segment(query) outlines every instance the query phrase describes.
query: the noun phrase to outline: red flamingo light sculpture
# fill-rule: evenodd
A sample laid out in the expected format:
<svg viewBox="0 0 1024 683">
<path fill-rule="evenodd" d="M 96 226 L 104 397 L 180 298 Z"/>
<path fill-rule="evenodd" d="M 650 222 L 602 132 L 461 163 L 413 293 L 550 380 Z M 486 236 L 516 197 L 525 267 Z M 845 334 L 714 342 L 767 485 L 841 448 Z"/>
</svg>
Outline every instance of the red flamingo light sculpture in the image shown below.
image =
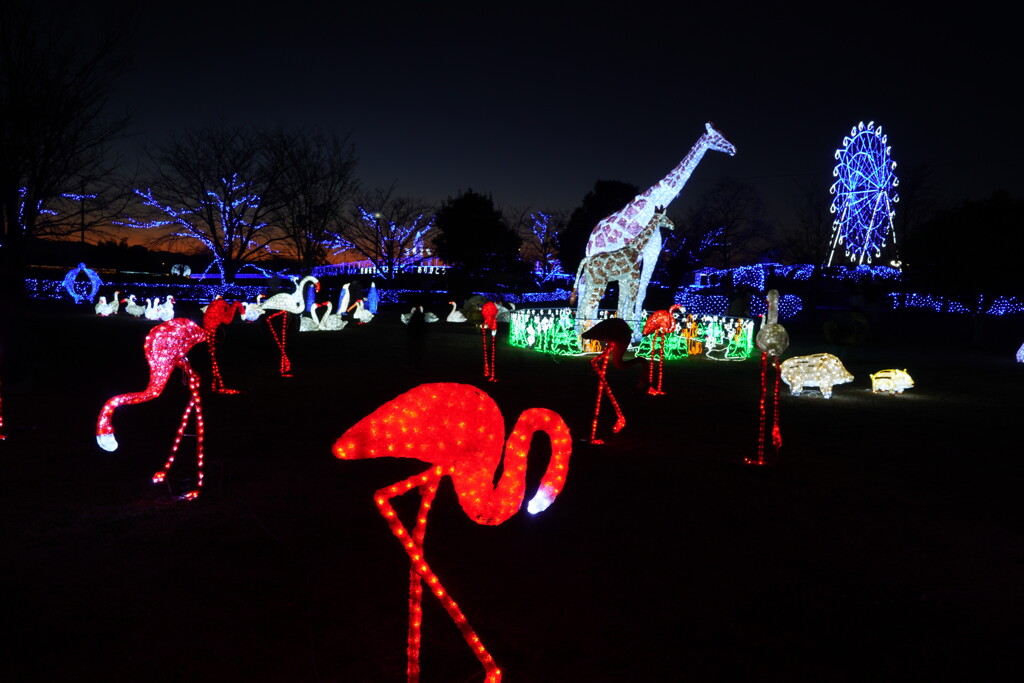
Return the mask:
<svg viewBox="0 0 1024 683">
<path fill-rule="evenodd" d="M 214 392 L 225 394 L 238 394 L 237 390 L 225 388 L 216 355 L 216 332 L 220 326 L 230 323 L 234 317 L 235 313 L 243 314 L 245 309 L 242 303 L 238 301 L 228 302 L 222 298 L 216 298 L 206 307 L 203 320 L 203 327 L 206 334 L 211 361 L 211 367 L 213 376 L 211 387 Z"/>
<path fill-rule="evenodd" d="M 626 322 L 619 318 L 609 318 L 599 322 L 581 335 L 584 339 L 600 341 L 604 347 L 601 353 L 590 361 L 599 378 L 597 397 L 590 438 L 590 442 L 596 445 L 604 444 L 603 440 L 596 438 L 598 418 L 603 394 L 607 393 L 618 419 L 613 427 L 613 433 L 618 433 L 625 427 L 626 421 L 606 379 L 607 367 L 610 359 L 615 367 L 621 369 L 634 364 L 647 362 L 642 358 L 636 357 L 629 361 L 623 361 L 623 357 L 632 337 L 632 330 Z"/>
<path fill-rule="evenodd" d="M 411 560 L 407 662 L 408 681 L 419 681 L 420 634 L 422 617 L 422 581 L 426 583 L 455 622 L 485 670 L 487 682 L 501 681 L 501 671 L 425 559 L 423 546 L 428 514 L 442 478 L 450 477 L 464 512 L 478 524 L 499 525 L 517 513 L 524 499 L 528 449 L 534 432 L 545 432 L 551 441 L 551 458 L 536 493 L 526 508 L 533 514 L 546 510 L 564 487 L 571 450 L 571 434 L 559 414 L 544 408 L 531 408 L 522 413 L 507 440 L 502 463 L 501 439 L 505 424 L 499 408 L 487 394 L 474 386 L 450 383 L 423 384 L 386 403 L 345 432 L 333 445 L 334 456 L 344 460 L 383 457 L 408 457 L 430 463 L 428 470 L 375 492 L 375 503 Z M 402 524 L 391 503 L 391 499 L 418 488 L 420 503 L 415 525 L 411 531 Z M 502 476 L 495 486 L 494 477 L 500 464 Z"/>
<path fill-rule="evenodd" d="M 772 402 L 773 404 L 771 427 L 773 454 L 773 462 L 777 462 L 782 442 L 779 420 L 779 410 L 780 368 L 779 358 L 789 345 L 788 333 L 782 325 L 778 323 L 778 291 L 773 289 L 766 294 L 767 306 L 764 323 L 755 338 L 755 345 L 762 351 L 761 360 L 761 379 L 759 409 L 758 453 L 756 459 L 744 458 L 747 464 L 765 465 L 770 463 L 765 457 L 766 425 L 767 372 L 768 358 L 771 355 L 775 378 Z"/>
<path fill-rule="evenodd" d="M 653 395 L 664 395 L 663 384 L 664 345 L 666 336 L 674 331 L 679 324 L 674 314 L 678 310 L 682 310 L 682 305 L 674 304 L 669 309 L 655 311 L 648 317 L 643 329 L 643 335 L 655 334 L 651 345 L 651 357 L 648 366 L 648 394 Z M 654 367 L 656 363 L 658 367 L 658 376 L 656 388 L 653 379 Z M 655 347 L 656 343 L 658 347 L 658 360 L 655 364 Z"/>
<path fill-rule="evenodd" d="M 497 382 L 495 374 L 495 362 L 498 307 L 493 301 L 486 301 L 481 308 L 483 319 L 481 326 L 484 366 L 484 376 L 487 381 Z"/>
<path fill-rule="evenodd" d="M 268 326 L 281 354 L 280 367 L 280 373 L 282 377 L 292 377 L 291 370 L 291 364 L 286 352 L 286 335 L 289 313 L 300 315 L 305 309 L 306 303 L 303 295 L 306 284 L 313 284 L 317 293 L 320 289 L 319 281 L 314 276 L 306 276 L 297 282 L 295 291 L 291 293 L 278 293 L 266 299 L 261 306 L 263 311 L 278 311 L 267 315 L 266 319 Z M 275 323 L 279 325 L 279 330 L 275 328 Z"/>
<path fill-rule="evenodd" d="M 188 319 L 176 318 L 156 325 L 146 336 L 144 350 L 150 369 L 149 383 L 144 391 L 113 396 L 105 403 L 100 412 L 96 430 L 97 442 L 103 450 L 114 451 L 118 447 L 112 423 L 113 412 L 120 406 L 145 402 L 161 395 L 174 368 L 180 368 L 187 379 L 191 398 L 183 414 L 170 455 L 163 468 L 153 476 L 153 483 L 164 481 L 177 453 L 189 417 L 194 409 L 196 416 L 197 482 L 196 488 L 184 495 L 185 500 L 197 498 L 203 482 L 203 438 L 204 428 L 199 391 L 200 379 L 190 366 L 187 355 L 193 346 L 206 340 L 207 336 L 203 329 Z"/>
</svg>

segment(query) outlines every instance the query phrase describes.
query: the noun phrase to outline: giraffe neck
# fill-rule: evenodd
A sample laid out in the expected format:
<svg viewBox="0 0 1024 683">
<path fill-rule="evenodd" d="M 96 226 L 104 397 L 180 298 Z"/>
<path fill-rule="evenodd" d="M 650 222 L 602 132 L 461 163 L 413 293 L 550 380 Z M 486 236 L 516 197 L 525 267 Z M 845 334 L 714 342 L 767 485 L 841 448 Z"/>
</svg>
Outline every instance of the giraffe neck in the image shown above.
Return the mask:
<svg viewBox="0 0 1024 683">
<path fill-rule="evenodd" d="M 662 221 L 653 217 L 627 246 L 629 249 L 637 254 L 644 249 L 655 233 L 663 225 Z"/>
<path fill-rule="evenodd" d="M 709 134 L 705 133 L 697 141 L 678 165 L 666 176 L 644 192 L 638 195 L 621 210 L 603 219 L 594 229 L 587 244 L 586 255 L 618 248 L 625 242 L 632 242 L 653 217 L 657 207 L 666 207 L 677 197 L 708 149 Z"/>
</svg>

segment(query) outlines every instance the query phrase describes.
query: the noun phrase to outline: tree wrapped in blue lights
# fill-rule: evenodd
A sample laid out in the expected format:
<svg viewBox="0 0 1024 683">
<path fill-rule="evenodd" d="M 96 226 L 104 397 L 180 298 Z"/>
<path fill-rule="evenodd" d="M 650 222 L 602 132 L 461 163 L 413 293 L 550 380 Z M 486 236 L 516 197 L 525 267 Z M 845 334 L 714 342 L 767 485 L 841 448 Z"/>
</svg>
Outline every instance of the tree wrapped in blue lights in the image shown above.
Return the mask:
<svg viewBox="0 0 1024 683">
<path fill-rule="evenodd" d="M 832 264 L 840 247 L 851 262 L 862 264 L 880 256 L 890 236 L 895 245 L 895 237 L 892 227 L 898 195 L 896 191 L 898 180 L 894 172 L 896 164 L 890 157 L 891 151 L 881 127 L 860 122 L 843 141 L 843 146 L 835 152 L 836 165 L 832 174 L 836 179 L 829 192 L 834 196 L 831 211 L 835 215 L 828 265 Z"/>
<path fill-rule="evenodd" d="M 286 160 L 274 153 L 267 134 L 259 131 L 211 126 L 190 131 L 160 147 L 149 188 L 134 191 L 149 214 L 142 218 L 129 217 L 119 224 L 142 229 L 164 229 L 170 239 L 198 240 L 209 251 L 224 284 L 232 282 L 242 264 L 263 259 L 271 253 L 270 245 L 285 238 L 271 221 L 284 204 L 285 189 L 282 185 Z"/>
<path fill-rule="evenodd" d="M 336 253 L 349 252 L 369 261 L 373 265 L 376 275 L 385 279 L 392 279 L 406 268 L 422 264 L 433 256 L 431 245 L 435 233 L 434 216 L 424 201 L 393 195 L 393 188 L 365 193 L 355 201 L 352 218 L 340 224 L 338 230 L 330 232 L 329 246 Z"/>
</svg>

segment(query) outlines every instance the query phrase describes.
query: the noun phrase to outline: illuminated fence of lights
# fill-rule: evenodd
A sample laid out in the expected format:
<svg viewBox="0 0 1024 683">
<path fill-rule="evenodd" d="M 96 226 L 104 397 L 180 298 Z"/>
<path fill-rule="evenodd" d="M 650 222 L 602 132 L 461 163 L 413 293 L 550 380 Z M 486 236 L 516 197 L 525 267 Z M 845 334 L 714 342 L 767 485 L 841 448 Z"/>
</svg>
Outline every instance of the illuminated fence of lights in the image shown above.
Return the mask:
<svg viewBox="0 0 1024 683">
<path fill-rule="evenodd" d="M 941 313 L 968 314 L 979 314 L 997 316 L 1019 314 L 1024 313 L 1024 302 L 1015 297 L 998 297 L 992 298 L 980 296 L 975 300 L 914 293 L 893 292 L 889 294 L 893 309 L 923 309 Z"/>
<path fill-rule="evenodd" d="M 665 360 L 675 360 L 692 355 L 706 349 L 717 349 L 719 353 L 709 356 L 721 360 L 742 360 L 753 354 L 753 320 L 716 315 L 694 316 L 691 332 L 684 330 L 667 335 L 665 341 Z M 552 355 L 569 356 L 598 352 L 597 348 L 586 348 L 576 331 L 575 310 L 568 308 L 552 309 L 518 309 L 511 314 L 508 340 L 510 345 Z M 653 334 L 642 340 L 635 351 L 638 356 L 650 357 Z M 599 310 L 596 322 L 614 316 L 615 310 Z M 642 329 L 646 318 L 630 322 L 635 328 Z"/>
</svg>

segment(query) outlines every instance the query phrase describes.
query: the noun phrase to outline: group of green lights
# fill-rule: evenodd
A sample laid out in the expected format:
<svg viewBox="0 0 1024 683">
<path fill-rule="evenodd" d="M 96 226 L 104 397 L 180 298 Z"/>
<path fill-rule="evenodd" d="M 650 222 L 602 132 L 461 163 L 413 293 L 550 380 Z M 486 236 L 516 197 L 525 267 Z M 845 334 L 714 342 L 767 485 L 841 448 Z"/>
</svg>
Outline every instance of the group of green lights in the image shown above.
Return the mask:
<svg viewBox="0 0 1024 683">
<path fill-rule="evenodd" d="M 693 319 L 689 330 L 682 329 L 665 336 L 664 360 L 675 360 L 701 354 L 716 360 L 743 360 L 754 354 L 754 325 L 751 319 L 716 316 L 701 316 Z M 575 310 L 567 308 L 557 309 L 518 309 L 511 314 L 508 340 L 511 345 L 557 356 L 573 356 L 597 350 L 586 349 L 576 329 Z M 655 335 L 646 335 L 635 350 L 637 356 L 651 358 Z M 615 311 L 598 311 L 599 318 L 595 322 L 613 315 Z M 631 321 L 635 329 L 643 329 L 645 320 Z"/>
</svg>

